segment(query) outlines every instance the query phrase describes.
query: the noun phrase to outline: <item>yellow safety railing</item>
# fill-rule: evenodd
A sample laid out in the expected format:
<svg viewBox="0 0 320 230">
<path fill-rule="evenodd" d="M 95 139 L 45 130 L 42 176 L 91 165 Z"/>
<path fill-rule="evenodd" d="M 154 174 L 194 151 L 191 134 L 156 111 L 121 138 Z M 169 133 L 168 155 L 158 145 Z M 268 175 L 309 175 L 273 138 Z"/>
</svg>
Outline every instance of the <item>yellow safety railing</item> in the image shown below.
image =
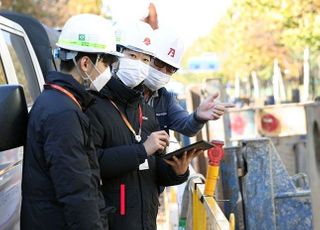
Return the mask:
<svg viewBox="0 0 320 230">
<path fill-rule="evenodd" d="M 209 229 L 228 230 L 235 230 L 235 219 L 233 214 L 230 215 L 230 222 L 224 214 L 215 200 L 213 196 L 205 196 L 204 191 L 205 184 L 199 179 L 195 179 L 191 182 L 192 184 L 192 188 L 191 192 L 192 192 L 193 203 L 192 208 L 193 219 L 192 223 L 193 227 L 192 230 L 205 230 Z"/>
<path fill-rule="evenodd" d="M 230 230 L 235 230 L 235 218 L 234 213 L 231 213 L 229 219 L 230 226 Z"/>
<path fill-rule="evenodd" d="M 217 203 L 214 198 L 214 194 L 217 180 L 219 176 L 219 169 L 220 161 L 223 156 L 223 142 L 214 142 L 215 147 L 209 150 L 208 154 L 209 158 L 209 162 L 208 166 L 207 177 L 205 183 L 199 178 L 195 179 L 191 181 L 192 205 L 193 211 L 192 209 L 193 218 L 192 220 L 193 230 L 205 230 L 209 229 L 228 230 L 235 230 L 235 218 L 233 212 L 230 216 L 229 222 Z"/>
</svg>

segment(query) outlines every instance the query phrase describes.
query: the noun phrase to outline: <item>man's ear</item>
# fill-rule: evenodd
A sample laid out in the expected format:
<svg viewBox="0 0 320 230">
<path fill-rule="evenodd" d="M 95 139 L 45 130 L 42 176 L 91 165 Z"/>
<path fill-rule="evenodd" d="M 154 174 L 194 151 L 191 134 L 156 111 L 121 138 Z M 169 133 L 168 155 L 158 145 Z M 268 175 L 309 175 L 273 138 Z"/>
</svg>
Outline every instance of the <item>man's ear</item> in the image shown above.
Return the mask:
<svg viewBox="0 0 320 230">
<path fill-rule="evenodd" d="M 90 60 L 88 56 L 85 56 L 81 57 L 78 61 L 79 66 L 80 70 L 82 70 L 84 72 L 89 72 L 90 66 Z"/>
</svg>

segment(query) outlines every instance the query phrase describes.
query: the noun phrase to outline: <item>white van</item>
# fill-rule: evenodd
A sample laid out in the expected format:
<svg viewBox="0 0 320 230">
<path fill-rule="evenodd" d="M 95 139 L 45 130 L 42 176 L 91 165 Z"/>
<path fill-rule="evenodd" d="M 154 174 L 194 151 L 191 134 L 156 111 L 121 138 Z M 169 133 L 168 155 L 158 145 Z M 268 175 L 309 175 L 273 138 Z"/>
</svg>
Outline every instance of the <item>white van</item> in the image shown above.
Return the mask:
<svg viewBox="0 0 320 230">
<path fill-rule="evenodd" d="M 20 229 L 19 223 L 21 196 L 21 180 L 22 172 L 23 146 L 25 138 L 27 121 L 27 114 L 36 98 L 40 93 L 44 84 L 43 72 L 45 67 L 47 72 L 49 70 L 47 62 L 41 68 L 33 47 L 24 29 L 18 24 L 4 17 L 0 16 L 0 229 Z M 0 15 L 4 15 L 10 18 L 11 12 L 0 12 Z M 42 44 L 38 48 L 43 49 Z M 26 23 L 30 26 L 30 21 Z M 33 30 L 28 32 L 35 33 Z M 19 14 L 13 14 L 14 17 Z"/>
</svg>

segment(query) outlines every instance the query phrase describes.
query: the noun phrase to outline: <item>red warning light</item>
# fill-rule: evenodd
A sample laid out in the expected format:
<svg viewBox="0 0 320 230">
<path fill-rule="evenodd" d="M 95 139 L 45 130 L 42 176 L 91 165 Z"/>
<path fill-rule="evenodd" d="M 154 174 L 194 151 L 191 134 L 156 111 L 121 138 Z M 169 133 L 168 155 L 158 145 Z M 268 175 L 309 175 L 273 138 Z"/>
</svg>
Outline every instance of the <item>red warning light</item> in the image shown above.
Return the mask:
<svg viewBox="0 0 320 230">
<path fill-rule="evenodd" d="M 279 120 L 273 115 L 271 114 L 266 114 L 261 117 L 261 123 L 262 129 L 268 132 L 273 132 L 277 130 L 279 128 L 280 124 Z"/>
</svg>

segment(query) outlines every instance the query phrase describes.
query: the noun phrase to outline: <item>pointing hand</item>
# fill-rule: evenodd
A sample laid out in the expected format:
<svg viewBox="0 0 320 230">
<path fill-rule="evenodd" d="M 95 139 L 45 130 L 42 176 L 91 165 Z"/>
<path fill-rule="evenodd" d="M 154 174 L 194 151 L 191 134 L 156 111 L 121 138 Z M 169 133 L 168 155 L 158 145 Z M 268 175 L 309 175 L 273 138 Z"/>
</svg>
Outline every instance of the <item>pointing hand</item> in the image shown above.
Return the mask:
<svg viewBox="0 0 320 230">
<path fill-rule="evenodd" d="M 216 99 L 219 95 L 219 93 L 214 93 L 216 94 L 211 95 L 200 104 L 196 111 L 196 115 L 198 119 L 207 122 L 205 121 L 212 120 L 216 120 L 220 118 L 228 108 L 230 108 L 234 107 L 234 104 L 229 103 L 225 103 L 217 101 Z"/>
</svg>

